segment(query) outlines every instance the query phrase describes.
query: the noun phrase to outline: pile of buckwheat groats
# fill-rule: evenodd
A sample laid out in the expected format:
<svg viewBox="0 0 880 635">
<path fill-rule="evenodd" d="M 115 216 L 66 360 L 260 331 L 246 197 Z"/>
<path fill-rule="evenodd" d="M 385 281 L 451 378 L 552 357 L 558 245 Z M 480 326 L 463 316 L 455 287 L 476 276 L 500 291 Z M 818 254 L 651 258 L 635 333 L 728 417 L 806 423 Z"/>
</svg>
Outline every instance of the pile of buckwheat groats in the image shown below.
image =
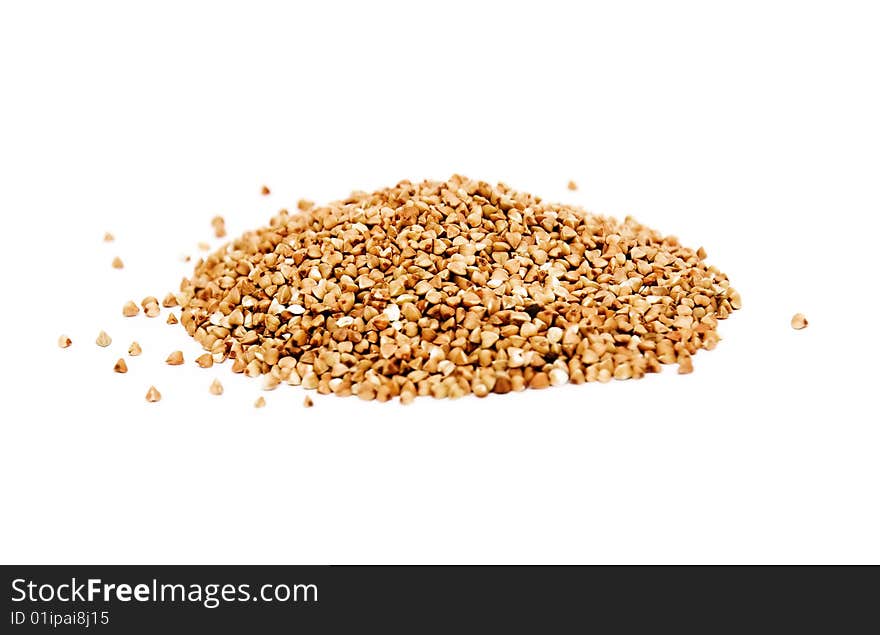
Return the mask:
<svg viewBox="0 0 880 635">
<path fill-rule="evenodd" d="M 192 277 L 183 279 L 179 291 L 166 294 L 160 305 L 181 310 L 179 319 L 170 311 L 166 323 L 180 325 L 207 351 L 194 360 L 203 369 L 231 359 L 233 372 L 262 377 L 264 390 L 286 383 L 328 394 L 409 403 L 418 395 L 453 398 L 472 393 L 479 397 L 553 385 L 636 378 L 661 370 L 662 364 L 678 364 L 678 373 L 692 373 L 691 355 L 718 344 L 717 325 L 742 303 L 723 273 L 705 263 L 706 251 L 689 249 L 630 218 L 620 221 L 586 213 L 578 207 L 546 203 L 532 195 L 455 176 L 444 182 L 403 183 L 371 194 L 359 192 L 322 208 L 300 199 L 296 212 L 280 211 L 265 228 L 248 232 L 197 263 Z M 123 316 L 159 317 L 159 299 L 147 295 L 139 305 L 129 300 L 122 305 Z M 210 221 L 216 238 L 226 237 L 225 219 L 217 215 Z M 184 353 L 175 349 L 164 360 L 172 367 L 184 364 Z M 790 320 L 793 329 L 805 329 L 808 320 L 800 312 Z M 110 347 L 112 338 L 102 330 L 94 342 L 100 347 Z M 222 396 L 223 385 L 215 377 L 207 391 Z M 127 362 L 119 357 L 112 371 L 127 374 Z M 158 402 L 162 395 L 151 385 L 145 400 Z M 130 358 L 142 355 L 136 340 L 127 348 Z M 58 347 L 69 348 L 73 340 L 62 334 Z M 263 408 L 267 401 L 259 396 L 253 406 Z M 112 267 L 122 269 L 122 259 L 115 257 Z"/>
<path fill-rule="evenodd" d="M 483 396 L 561 384 L 636 378 L 661 370 L 662 364 L 677 364 L 680 374 L 692 371 L 691 355 L 716 346 L 718 321 L 740 307 L 740 297 L 720 270 L 705 263 L 704 249 L 693 250 L 629 218 L 622 221 L 589 214 L 576 207 L 543 202 L 539 197 L 455 175 L 446 182 L 403 183 L 372 193 L 356 192 L 346 199 L 319 208 L 301 200 L 297 212 L 280 211 L 265 228 L 247 232 L 199 262 L 171 299 L 181 306 L 180 323 L 210 355 L 202 357 L 218 364 L 231 357 L 233 372 L 263 378 L 265 389 L 286 383 L 325 393 L 386 401 L 397 396 L 405 404 L 420 395 L 438 397 Z M 216 218 L 212 225 L 220 236 L 222 223 Z"/>
</svg>

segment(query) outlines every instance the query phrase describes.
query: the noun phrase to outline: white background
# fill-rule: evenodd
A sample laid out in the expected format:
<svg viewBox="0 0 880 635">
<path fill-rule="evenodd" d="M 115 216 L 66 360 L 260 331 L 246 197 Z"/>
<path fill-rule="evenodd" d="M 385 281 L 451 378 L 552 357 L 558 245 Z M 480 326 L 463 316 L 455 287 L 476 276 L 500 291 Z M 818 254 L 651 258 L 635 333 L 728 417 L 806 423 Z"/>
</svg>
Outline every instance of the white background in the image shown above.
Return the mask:
<svg viewBox="0 0 880 635">
<path fill-rule="evenodd" d="M 10 563 L 300 563 L 880 562 L 880 432 L 877 413 L 877 258 L 880 158 L 879 21 L 871 2 L 538 3 L 103 3 L 4 3 L 0 13 L 0 198 L 3 279 L 0 474 L 0 561 Z M 231 234 L 258 226 L 302 196 L 322 202 L 409 179 L 445 178 L 458 171 L 608 214 L 629 215 L 706 251 L 742 293 L 744 308 L 721 326 L 722 344 L 695 357 L 695 373 L 680 377 L 671 369 L 643 380 L 439 402 L 422 398 L 410 407 L 317 396 L 312 410 L 302 408 L 303 390 L 282 385 L 255 411 L 260 382 L 191 363 L 200 350 L 180 327 L 120 314 L 123 301 L 171 291 L 192 268 L 177 259 L 211 237 L 210 217 L 223 213 Z M 124 376 L 110 370 L 134 338 L 145 348 Z M 788 321 L 796 311 L 808 314 L 810 328 L 795 333 Z M 179 347 L 188 359 L 184 367 L 167 367 L 163 358 Z M 114 338 L 108 350 L 93 345 L 102 327 Z M 164 394 L 158 405 L 143 401 L 150 383 Z M 207 394 L 213 376 L 227 387 L 220 398 Z M 61 332 L 75 339 L 68 351 L 55 347 Z M 109 267 L 116 254 L 127 264 L 120 272 Z"/>
</svg>

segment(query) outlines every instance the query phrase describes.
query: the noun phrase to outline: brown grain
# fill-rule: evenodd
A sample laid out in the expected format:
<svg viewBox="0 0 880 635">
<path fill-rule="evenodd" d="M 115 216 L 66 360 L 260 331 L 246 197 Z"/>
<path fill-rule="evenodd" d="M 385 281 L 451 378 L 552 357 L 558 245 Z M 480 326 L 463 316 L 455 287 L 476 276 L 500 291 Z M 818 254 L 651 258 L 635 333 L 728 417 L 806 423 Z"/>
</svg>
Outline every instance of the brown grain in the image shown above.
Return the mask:
<svg viewBox="0 0 880 635">
<path fill-rule="evenodd" d="M 445 182 L 404 183 L 371 193 L 361 192 L 321 208 L 301 200 L 298 213 L 279 212 L 267 226 L 244 234 L 203 259 L 174 296 L 181 306 L 180 322 L 214 362 L 233 359 L 232 370 L 253 377 L 263 375 L 266 388 L 286 383 L 325 393 L 385 401 L 397 397 L 406 404 L 418 396 L 453 398 L 468 394 L 484 395 L 575 383 L 636 379 L 677 362 L 680 372 L 690 372 L 692 354 L 718 344 L 717 324 L 741 306 L 741 298 L 718 269 L 704 262 L 705 250 L 694 250 L 629 218 L 622 221 L 589 214 L 578 208 L 545 202 L 529 194 L 456 176 Z"/>
<path fill-rule="evenodd" d="M 206 353 L 201 355 L 196 358 L 195 363 L 202 368 L 209 368 L 213 366 L 213 358 L 210 353 Z"/>
<path fill-rule="evenodd" d="M 225 219 L 221 216 L 216 216 L 212 218 L 211 224 L 214 231 L 215 237 L 221 238 L 226 236 Z"/>
<path fill-rule="evenodd" d="M 159 391 L 154 386 L 150 386 L 147 392 L 145 397 L 147 402 L 153 403 L 161 400 L 161 395 Z"/>
</svg>

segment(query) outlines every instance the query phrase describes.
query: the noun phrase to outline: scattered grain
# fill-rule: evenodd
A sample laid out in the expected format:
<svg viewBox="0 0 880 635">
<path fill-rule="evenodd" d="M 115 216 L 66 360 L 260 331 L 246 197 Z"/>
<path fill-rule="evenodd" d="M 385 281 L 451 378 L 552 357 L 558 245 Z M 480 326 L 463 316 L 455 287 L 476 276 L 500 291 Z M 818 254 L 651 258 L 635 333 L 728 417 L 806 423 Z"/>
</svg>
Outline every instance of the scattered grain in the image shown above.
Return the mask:
<svg viewBox="0 0 880 635">
<path fill-rule="evenodd" d="M 159 391 L 154 386 L 150 386 L 150 387 L 146 394 L 146 401 L 152 403 L 157 402 L 161 400 L 161 395 Z"/>
<path fill-rule="evenodd" d="M 117 269 L 121 269 L 125 266 L 123 262 L 118 256 L 113 259 L 112 263 L 111 263 L 113 268 Z"/>
<path fill-rule="evenodd" d="M 175 325 L 178 324 L 178 320 L 176 317 L 173 313 L 169 313 L 167 320 L 166 318 L 166 323 L 171 325 Z"/>
<path fill-rule="evenodd" d="M 137 341 L 133 341 L 128 349 L 128 354 L 133 357 L 141 355 L 142 351 L 141 347 Z"/>
<path fill-rule="evenodd" d="M 147 296 L 142 300 L 141 305 L 143 307 L 145 315 L 150 318 L 157 317 L 160 313 L 159 302 L 155 297 L 151 296 Z"/>
<path fill-rule="evenodd" d="M 177 350 L 172 352 L 166 359 L 166 363 L 173 366 L 182 365 L 184 362 L 184 357 L 182 351 Z"/>
<path fill-rule="evenodd" d="M 254 405 L 255 408 L 261 408 L 265 407 L 266 403 L 265 397 L 261 396 L 255 400 Z"/>
<path fill-rule="evenodd" d="M 72 342 L 71 338 L 66 335 L 61 335 L 58 339 L 58 346 L 63 349 L 65 349 L 71 346 Z"/>
<path fill-rule="evenodd" d="M 114 372 L 122 374 L 127 373 L 128 368 L 126 363 L 123 358 L 119 358 L 113 368 Z"/>
<path fill-rule="evenodd" d="M 312 399 L 309 395 L 306 395 L 303 403 L 304 407 L 309 408 L 313 407 L 314 403 Z"/>
<path fill-rule="evenodd" d="M 796 330 L 800 330 L 806 328 L 808 325 L 808 321 L 804 314 L 800 313 L 796 313 L 791 319 L 791 327 Z"/>
<path fill-rule="evenodd" d="M 216 216 L 212 218 L 211 224 L 214 231 L 215 237 L 222 238 L 226 236 L 225 219 L 221 216 Z"/>
<path fill-rule="evenodd" d="M 575 181 L 571 180 L 570 179 L 567 186 L 569 190 L 574 191 L 578 189 L 578 187 Z"/>
<path fill-rule="evenodd" d="M 211 368 L 213 365 L 213 357 L 210 353 L 206 353 L 197 357 L 195 361 L 201 368 Z"/>
<path fill-rule="evenodd" d="M 113 234 L 109 232 L 105 232 L 103 239 L 104 242 L 112 242 L 116 239 L 115 238 Z"/>
<path fill-rule="evenodd" d="M 96 339 L 96 344 L 100 347 L 105 347 L 109 346 L 112 342 L 111 338 L 106 332 L 102 330 L 98 335 Z"/>
<path fill-rule="evenodd" d="M 218 396 L 223 394 L 223 387 L 221 383 L 218 379 L 214 379 L 209 387 L 209 391 L 212 395 L 216 395 Z"/>
<path fill-rule="evenodd" d="M 271 193 L 270 188 L 265 185 L 263 185 L 261 189 L 261 193 L 263 196 L 267 196 Z"/>
<path fill-rule="evenodd" d="M 133 301 L 129 301 L 124 304 L 122 310 L 122 314 L 127 317 L 132 317 L 137 315 L 140 311 L 139 307 Z"/>
</svg>

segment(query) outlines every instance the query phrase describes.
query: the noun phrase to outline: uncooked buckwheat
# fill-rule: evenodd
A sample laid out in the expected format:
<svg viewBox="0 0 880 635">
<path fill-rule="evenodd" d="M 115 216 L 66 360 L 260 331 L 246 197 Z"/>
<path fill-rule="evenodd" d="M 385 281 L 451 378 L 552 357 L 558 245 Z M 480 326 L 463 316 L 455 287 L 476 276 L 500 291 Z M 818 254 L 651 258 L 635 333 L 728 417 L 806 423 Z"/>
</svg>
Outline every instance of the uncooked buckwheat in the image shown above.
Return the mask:
<svg viewBox="0 0 880 635">
<path fill-rule="evenodd" d="M 216 361 L 234 358 L 233 371 L 253 376 L 268 375 L 264 380 L 273 386 L 283 382 L 329 393 L 386 401 L 396 396 L 408 404 L 415 396 L 456 397 L 471 393 L 478 396 L 574 383 L 636 378 L 661 370 L 661 364 L 678 364 L 680 373 L 690 373 L 692 354 L 717 345 L 717 325 L 742 303 L 725 274 L 704 262 L 705 251 L 688 248 L 628 217 L 623 221 L 589 214 L 576 207 L 549 203 L 524 192 L 456 176 L 445 182 L 400 183 L 394 187 L 370 193 L 356 192 L 347 198 L 319 208 L 300 202 L 298 212 L 281 211 L 263 228 L 246 233 L 203 259 L 177 293 L 182 325 Z"/>
</svg>

